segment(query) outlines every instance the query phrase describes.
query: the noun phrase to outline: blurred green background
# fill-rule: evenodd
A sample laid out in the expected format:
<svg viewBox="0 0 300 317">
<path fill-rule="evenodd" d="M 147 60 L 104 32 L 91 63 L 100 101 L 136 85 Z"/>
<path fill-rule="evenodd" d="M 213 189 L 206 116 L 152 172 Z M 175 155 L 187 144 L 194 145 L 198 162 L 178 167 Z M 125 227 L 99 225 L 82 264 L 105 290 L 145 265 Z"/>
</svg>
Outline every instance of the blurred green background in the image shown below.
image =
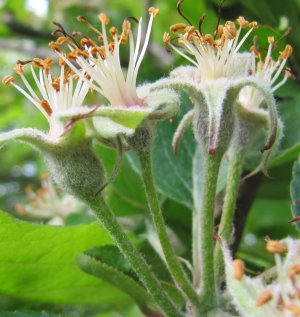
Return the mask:
<svg viewBox="0 0 300 317">
<path fill-rule="evenodd" d="M 292 165 L 299 155 L 300 143 L 300 0 L 228 0 L 224 5 L 221 16 L 223 20 L 234 19 L 241 15 L 250 20 L 257 20 L 262 27 L 254 33 L 261 37 L 261 43 L 265 43 L 268 33 L 278 39 L 290 25 L 293 30 L 282 42 L 291 44 L 294 48 L 294 53 L 289 62 L 296 80 L 290 81 L 276 93 L 279 111 L 285 126 L 284 135 L 277 158 L 271 164 L 270 173 L 273 179 L 268 179 L 260 175 L 246 186 L 245 191 L 241 194 L 239 205 L 242 219 L 236 219 L 236 230 L 239 234 L 243 231 L 245 214 L 250 210 L 238 255 L 247 261 L 249 268 L 256 272 L 272 265 L 272 260 L 264 251 L 264 237 L 268 235 L 272 238 L 279 239 L 289 235 L 298 236 L 295 226 L 287 223 L 291 217 L 289 188 L 292 175 Z M 188 63 L 164 48 L 162 41 L 162 36 L 172 23 L 183 22 L 176 9 L 176 0 L 147 1 L 143 0 L 106 0 L 0 0 L 0 76 L 10 75 L 17 59 L 26 60 L 37 56 L 43 58 L 53 54 L 48 47 L 48 42 L 52 40 L 51 32 L 56 28 L 50 23 L 57 20 L 70 32 L 79 30 L 88 35 L 91 33 L 86 27 L 75 20 L 78 15 L 82 15 L 95 25 L 99 25 L 96 15 L 102 11 L 110 15 L 113 24 L 121 28 L 122 22 L 126 16 L 147 17 L 147 8 L 153 5 L 159 7 L 160 15 L 154 22 L 151 42 L 140 71 L 139 82 L 152 81 L 167 75 L 175 66 Z M 33 270 L 27 272 L 27 280 L 20 272 L 3 270 L 2 274 L 8 274 L 3 283 L 8 283 L 10 278 L 16 282 L 0 287 L 0 310 L 7 312 L 17 310 L 44 310 L 69 316 L 90 316 L 105 317 L 122 316 L 135 317 L 141 315 L 130 299 L 112 287 L 107 289 L 102 286 L 98 301 L 95 295 L 92 300 L 87 300 L 90 292 L 95 293 L 98 288 L 81 289 L 85 294 L 83 301 L 78 293 L 72 300 L 68 288 L 72 288 L 72 275 L 68 287 L 62 288 L 59 283 L 52 289 L 44 291 L 42 284 L 48 282 L 45 276 L 35 276 Z M 154 151 L 158 186 L 167 223 L 179 240 L 178 249 L 184 257 L 190 258 L 191 198 L 191 179 L 192 159 L 195 151 L 191 130 L 187 133 L 177 159 L 173 157 L 171 151 L 171 137 L 179 118 L 172 125 L 167 121 L 159 124 L 158 135 Z M 27 201 L 25 187 L 31 183 L 35 189 L 39 187 L 41 176 L 47 172 L 42 159 L 26 145 L 11 144 L 0 151 L 0 207 L 18 218 L 15 204 Z M 106 194 L 111 206 L 127 227 L 134 231 L 136 235 L 143 243 L 147 225 L 146 205 L 141 183 L 135 168 L 134 158 L 126 156 L 121 173 L 115 183 L 111 185 Z M 0 130 L 4 131 L 22 127 L 35 127 L 47 131 L 47 122 L 39 112 L 21 95 L 14 88 L 0 85 Z M 185 0 L 181 7 L 183 11 L 196 25 L 204 14 L 208 15 L 202 27 L 205 32 L 213 32 L 216 25 L 219 1 L 215 0 Z M 96 150 L 104 162 L 108 173 L 112 168 L 114 156 L 113 151 L 97 146 Z M 255 155 L 249 155 L 245 171 L 255 166 L 259 148 L 254 148 Z M 84 217 L 75 217 L 66 224 L 75 225 L 93 221 Z M 14 259 L 14 255 L 6 255 L 0 258 L 0 268 L 8 259 Z M 183 109 L 180 114 L 190 107 L 187 98 L 183 96 Z M 17 251 L 23 246 L 16 241 L 14 245 L 7 245 Z M 96 96 L 91 96 L 89 102 L 98 103 L 102 101 Z M 252 194 L 256 197 L 254 203 L 246 201 Z M 0 229 L 1 236 L 6 242 L 6 232 Z M 250 39 L 244 46 L 245 51 L 252 44 Z M 121 57 L 126 66 L 126 55 Z M 54 233 L 50 227 L 49 236 Z M 55 261 L 60 261 L 59 253 Z M 41 237 L 46 238 L 41 231 Z M 41 284 L 32 282 L 38 280 Z M 40 286 L 42 291 L 38 296 Z M 27 316 L 35 316 L 31 313 Z"/>
</svg>

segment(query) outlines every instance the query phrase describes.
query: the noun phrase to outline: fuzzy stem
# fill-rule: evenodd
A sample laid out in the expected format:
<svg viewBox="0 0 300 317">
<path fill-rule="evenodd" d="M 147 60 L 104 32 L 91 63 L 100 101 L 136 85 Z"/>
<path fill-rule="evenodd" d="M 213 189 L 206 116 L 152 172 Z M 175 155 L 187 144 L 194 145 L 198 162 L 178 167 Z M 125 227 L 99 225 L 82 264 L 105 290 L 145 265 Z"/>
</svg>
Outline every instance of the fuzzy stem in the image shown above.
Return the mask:
<svg viewBox="0 0 300 317">
<path fill-rule="evenodd" d="M 215 297 L 216 293 L 214 275 L 214 259 L 213 255 L 214 243 L 214 209 L 216 189 L 220 164 L 222 156 L 217 154 L 215 155 L 210 155 L 206 154 L 204 161 L 202 192 L 199 198 L 198 186 L 194 186 L 194 192 L 195 208 L 193 216 L 193 253 L 194 275 L 194 285 L 196 289 L 200 289 L 200 296 L 203 307 L 202 308 L 204 312 L 212 309 L 215 305 Z M 194 180 L 200 176 L 201 175 L 194 175 Z"/>
<path fill-rule="evenodd" d="M 150 269 L 146 262 L 125 233 L 112 212 L 105 202 L 102 196 L 98 195 L 95 199 L 89 199 L 87 203 L 95 213 L 102 224 L 107 230 L 121 251 L 126 257 L 153 299 L 155 300 L 167 317 L 181 317 L 183 316 L 178 310 L 175 305 L 164 291 L 161 285 Z"/>
<path fill-rule="evenodd" d="M 194 307 L 196 311 L 200 309 L 200 299 L 198 295 L 192 285 L 183 269 L 171 244 L 167 233 L 166 228 L 161 209 L 159 204 L 155 187 L 154 179 L 152 169 L 152 165 L 151 152 L 147 150 L 146 152 L 140 153 L 139 156 L 141 164 L 142 175 L 147 197 L 149 207 L 156 230 L 158 234 L 159 240 L 162 247 L 167 265 L 173 279 L 179 288 L 182 292 L 184 296 Z"/>
<path fill-rule="evenodd" d="M 221 221 L 218 232 L 218 235 L 222 237 L 227 243 L 230 239 L 232 231 L 233 221 L 235 210 L 236 203 L 239 187 L 241 174 L 242 170 L 243 156 L 243 151 L 240 150 L 232 156 L 230 161 L 228 170 L 227 183 L 223 207 Z M 222 276 L 224 272 L 224 263 L 223 256 L 220 244 L 216 244 L 214 258 L 215 256 L 215 277 L 216 283 L 220 282 Z"/>
</svg>

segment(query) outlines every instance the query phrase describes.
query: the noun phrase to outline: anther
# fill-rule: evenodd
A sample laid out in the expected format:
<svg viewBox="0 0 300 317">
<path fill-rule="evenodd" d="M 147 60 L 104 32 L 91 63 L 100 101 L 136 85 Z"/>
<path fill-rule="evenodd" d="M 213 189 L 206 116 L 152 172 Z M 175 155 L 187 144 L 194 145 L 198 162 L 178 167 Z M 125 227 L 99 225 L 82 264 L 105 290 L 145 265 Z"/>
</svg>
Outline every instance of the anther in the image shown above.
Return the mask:
<svg viewBox="0 0 300 317">
<path fill-rule="evenodd" d="M 247 28 L 249 26 L 249 22 L 244 18 L 245 17 L 239 16 L 237 20 L 237 23 L 243 28 Z"/>
<path fill-rule="evenodd" d="M 215 38 L 220 37 L 222 36 L 223 32 L 223 30 L 224 26 L 220 24 L 219 24 L 215 32 Z"/>
<path fill-rule="evenodd" d="M 266 249 L 267 251 L 274 254 L 282 254 L 287 252 L 288 250 L 286 244 L 283 243 L 279 241 L 275 240 L 269 240 L 268 242 L 267 240 Z"/>
<path fill-rule="evenodd" d="M 83 16 L 77 16 L 77 21 L 80 22 L 86 23 L 87 21 L 85 17 Z"/>
<path fill-rule="evenodd" d="M 96 45 L 95 42 L 88 38 L 83 38 L 80 40 L 80 44 L 84 47 L 86 46 L 88 47 L 92 47 Z"/>
<path fill-rule="evenodd" d="M 2 82 L 3 84 L 7 86 L 7 85 L 11 85 L 10 84 L 15 82 L 15 78 L 12 76 L 7 75 L 3 77 Z"/>
<path fill-rule="evenodd" d="M 274 36 L 269 36 L 267 39 L 269 44 L 272 45 L 276 42 L 275 41 Z"/>
<path fill-rule="evenodd" d="M 59 78 L 57 78 L 52 82 L 51 86 L 52 84 L 52 86 L 56 91 L 57 92 L 61 91 L 60 90 L 60 83 Z"/>
<path fill-rule="evenodd" d="M 165 44 L 169 44 L 171 40 L 171 38 L 169 34 L 170 33 L 164 32 L 163 37 L 163 41 Z"/>
<path fill-rule="evenodd" d="M 34 58 L 32 62 L 32 64 L 34 67 L 43 68 L 44 68 L 44 61 L 42 59 L 38 58 Z"/>
<path fill-rule="evenodd" d="M 68 43 L 69 41 L 67 37 L 63 36 L 59 37 L 58 37 L 56 41 L 57 46 L 58 45 L 61 45 L 65 43 Z"/>
<path fill-rule="evenodd" d="M 108 25 L 110 21 L 109 17 L 104 13 L 100 13 L 98 16 L 99 21 L 105 25 Z"/>
<path fill-rule="evenodd" d="M 40 104 L 42 107 L 46 112 L 50 117 L 52 113 L 52 110 L 47 100 L 43 99 L 40 101 Z"/>
<path fill-rule="evenodd" d="M 227 21 L 225 24 L 225 26 L 223 30 L 223 32 L 224 36 L 228 39 L 230 39 L 230 40 L 235 38 L 237 34 L 237 30 L 235 24 L 231 21 Z"/>
<path fill-rule="evenodd" d="M 258 27 L 258 23 L 255 21 L 253 21 L 249 23 L 249 27 L 252 28 L 257 28 Z"/>
<path fill-rule="evenodd" d="M 292 55 L 293 51 L 293 50 L 292 46 L 288 44 L 285 48 L 284 51 L 280 52 L 280 55 L 278 59 L 280 61 L 288 58 Z"/>
<path fill-rule="evenodd" d="M 239 259 L 235 259 L 233 262 L 233 278 L 237 280 L 241 280 L 243 278 L 244 274 L 244 270 L 245 268 L 244 263 L 243 261 Z"/>
<path fill-rule="evenodd" d="M 186 29 L 187 25 L 183 23 L 178 23 L 170 26 L 170 31 L 174 33 L 176 33 L 180 31 L 184 31 Z"/>
<path fill-rule="evenodd" d="M 300 264 L 297 264 L 295 265 L 288 270 L 288 276 L 291 277 L 295 276 L 296 275 L 300 274 Z"/>
<path fill-rule="evenodd" d="M 51 41 L 48 45 L 51 49 L 53 51 L 60 52 L 60 49 L 57 43 L 53 41 Z"/>
<path fill-rule="evenodd" d="M 122 28 L 122 36 L 125 35 L 123 36 L 128 36 L 130 32 L 131 28 L 131 24 L 129 20 L 128 21 L 127 19 L 123 21 Z"/>
<path fill-rule="evenodd" d="M 22 63 L 17 63 L 14 68 L 14 70 L 17 74 L 22 75 L 24 72 L 24 65 L 20 64 Z"/>
<path fill-rule="evenodd" d="M 267 290 L 265 290 L 259 297 L 256 302 L 256 307 L 258 307 L 262 306 L 267 303 L 271 300 L 272 300 L 273 296 L 271 292 Z"/>
<path fill-rule="evenodd" d="M 149 14 L 153 14 L 153 15 L 155 18 L 158 14 L 159 16 L 159 9 L 155 7 L 150 7 L 148 10 Z"/>
<path fill-rule="evenodd" d="M 118 32 L 117 28 L 113 26 L 114 27 L 111 27 L 109 31 L 112 36 L 115 36 Z"/>
</svg>

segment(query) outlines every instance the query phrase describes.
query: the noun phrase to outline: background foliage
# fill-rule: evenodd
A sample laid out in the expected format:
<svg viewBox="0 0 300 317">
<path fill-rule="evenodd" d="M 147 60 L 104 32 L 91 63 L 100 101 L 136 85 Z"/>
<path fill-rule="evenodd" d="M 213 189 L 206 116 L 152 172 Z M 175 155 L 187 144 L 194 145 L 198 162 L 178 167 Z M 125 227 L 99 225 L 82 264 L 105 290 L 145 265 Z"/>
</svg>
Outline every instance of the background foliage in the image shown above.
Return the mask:
<svg viewBox="0 0 300 317">
<path fill-rule="evenodd" d="M 17 317 L 34 316 L 33 311 L 46 310 L 35 316 L 93 316 L 97 317 L 128 316 L 139 316 L 139 311 L 130 298 L 119 290 L 80 271 L 75 264 L 75 254 L 93 246 L 111 243 L 106 233 L 100 231 L 95 223 L 87 224 L 82 222 L 93 222 L 92 218 L 74 217 L 68 221 L 69 227 L 57 228 L 17 220 L 16 203 L 26 201 L 25 188 L 27 184 L 39 185 L 40 178 L 46 171 L 42 159 L 27 146 L 12 144 L 1 150 L 0 169 L 0 201 L 2 209 L 7 212 L 0 214 L 0 306 L 1 316 L 13 316 Z M 293 162 L 297 159 L 300 149 L 300 26 L 299 22 L 300 0 L 230 0 L 225 3 L 222 13 L 222 20 L 234 19 L 241 14 L 250 20 L 257 20 L 264 27 L 255 33 L 263 37 L 262 44 L 268 33 L 279 39 L 289 25 L 294 29 L 283 41 L 291 43 L 295 51 L 289 63 L 296 78 L 277 92 L 278 107 L 284 122 L 284 135 L 278 155 L 271 163 L 271 180 L 259 174 L 242 185 L 238 202 L 238 215 L 234 225 L 238 239 L 234 244 L 240 256 L 248 263 L 248 267 L 257 272 L 272 265 L 272 261 L 264 251 L 264 236 L 279 239 L 289 235 L 298 236 L 295 226 L 287 223 L 292 218 L 290 192 Z M 79 30 L 85 33 L 91 32 L 76 21 L 76 16 L 83 15 L 96 25 L 98 12 L 105 11 L 119 28 L 125 16 L 147 16 L 147 8 L 152 5 L 160 7 L 160 16 L 155 21 L 148 55 L 143 63 L 139 79 L 140 83 L 154 80 L 166 75 L 175 67 L 186 62 L 164 50 L 161 37 L 171 24 L 182 21 L 176 10 L 176 0 L 162 0 L 156 1 L 114 0 L 0 0 L 0 76 L 8 75 L 17 59 L 31 59 L 36 56 L 45 57 L 51 54 L 47 46 L 53 29 L 52 20 L 61 22 L 68 31 Z M 171 138 L 180 117 L 159 124 L 154 151 L 154 161 L 157 184 L 167 223 L 176 238 L 178 251 L 183 256 L 190 257 L 190 241 L 192 194 L 192 166 L 196 153 L 191 130 L 187 132 L 180 145 L 178 156 L 174 157 L 171 147 Z M 105 191 L 109 204 L 126 227 L 135 233 L 133 237 L 153 266 L 159 269 L 161 278 L 168 280 L 158 256 L 149 245 L 145 237 L 150 235 L 146 202 L 138 172 L 139 168 L 134 157 L 128 154 L 124 159 L 121 172 L 116 181 Z M 34 107 L 12 88 L 0 86 L 0 130 L 29 126 L 46 129 L 46 122 Z M 186 15 L 196 24 L 204 13 L 208 15 L 203 26 L 205 31 L 213 32 L 217 20 L 218 0 L 204 0 L 200 1 L 186 0 L 182 7 Z M 108 173 L 113 168 L 114 151 L 97 145 L 95 149 L 104 162 Z M 255 166 L 259 150 L 258 145 L 253 155 L 249 155 L 244 171 Z M 293 188 L 294 198 L 299 196 L 298 166 L 295 166 Z M 186 96 L 182 96 L 183 106 L 182 113 L 191 106 Z M 219 181 L 220 198 L 225 184 L 223 175 Z M 104 102 L 96 96 L 90 96 L 92 103 Z M 299 209 L 292 207 L 296 215 Z M 249 40 L 244 49 L 252 44 Z M 226 165 L 222 171 L 226 175 Z M 196 159 L 202 159 L 199 153 Z"/>
</svg>

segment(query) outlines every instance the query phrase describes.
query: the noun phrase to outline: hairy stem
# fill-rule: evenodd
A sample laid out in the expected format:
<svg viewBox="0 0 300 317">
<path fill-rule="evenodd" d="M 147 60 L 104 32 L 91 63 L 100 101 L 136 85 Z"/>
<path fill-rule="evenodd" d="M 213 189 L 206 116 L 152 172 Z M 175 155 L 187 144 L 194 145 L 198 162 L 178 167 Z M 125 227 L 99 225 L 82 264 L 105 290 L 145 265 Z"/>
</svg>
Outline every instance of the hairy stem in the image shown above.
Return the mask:
<svg viewBox="0 0 300 317">
<path fill-rule="evenodd" d="M 227 242 L 230 240 L 233 225 L 233 221 L 238 193 L 239 189 L 240 179 L 242 170 L 243 156 L 243 151 L 239 151 L 232 156 L 230 161 L 228 170 L 227 183 L 220 224 L 218 234 L 220 236 Z M 224 262 L 221 248 L 220 244 L 216 244 L 214 258 L 215 256 L 215 275 L 216 283 L 220 282 L 224 271 Z"/>
<path fill-rule="evenodd" d="M 171 317 L 181 317 L 183 316 L 178 310 L 175 305 L 164 291 L 161 285 L 151 270 L 144 259 L 132 243 L 119 224 L 115 216 L 105 202 L 102 196 L 98 195 L 95 199 L 88 199 L 87 203 L 95 213 L 102 224 L 107 230 L 121 251 L 126 257 L 153 299 L 160 307 L 166 316 Z"/>
<path fill-rule="evenodd" d="M 194 307 L 195 311 L 200 310 L 200 299 L 183 269 L 173 248 L 171 244 L 167 233 L 165 224 L 162 213 L 157 196 L 152 169 L 152 165 L 151 152 L 147 151 L 139 154 L 141 165 L 142 175 L 147 197 L 149 207 L 153 220 L 162 248 L 168 268 L 171 274 L 174 281 L 182 292 L 184 296 Z"/>
<path fill-rule="evenodd" d="M 194 170 L 194 198 L 195 208 L 193 216 L 193 254 L 194 276 L 194 286 L 200 290 L 200 296 L 203 307 L 203 311 L 207 311 L 215 306 L 215 298 L 216 292 L 214 274 L 214 259 L 213 255 L 214 243 L 214 207 L 216 190 L 219 170 L 221 159 L 221 155 L 206 155 L 203 170 L 204 175 L 197 175 L 197 166 Z M 201 191 L 199 187 L 199 177 L 202 177 Z"/>
</svg>

